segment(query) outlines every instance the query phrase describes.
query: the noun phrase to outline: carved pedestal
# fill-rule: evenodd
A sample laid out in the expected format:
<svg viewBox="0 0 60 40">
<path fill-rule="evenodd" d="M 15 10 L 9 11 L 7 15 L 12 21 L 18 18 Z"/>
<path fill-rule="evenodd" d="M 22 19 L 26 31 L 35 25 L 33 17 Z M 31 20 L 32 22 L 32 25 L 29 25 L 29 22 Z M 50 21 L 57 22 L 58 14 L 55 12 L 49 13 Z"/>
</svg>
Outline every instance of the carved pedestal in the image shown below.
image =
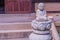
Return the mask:
<svg viewBox="0 0 60 40">
<path fill-rule="evenodd" d="M 30 40 L 51 40 L 52 38 L 50 29 L 51 27 L 51 23 L 52 21 L 51 20 L 41 21 L 33 20 L 32 23 L 33 33 L 31 33 L 31 35 L 29 37 Z"/>
</svg>

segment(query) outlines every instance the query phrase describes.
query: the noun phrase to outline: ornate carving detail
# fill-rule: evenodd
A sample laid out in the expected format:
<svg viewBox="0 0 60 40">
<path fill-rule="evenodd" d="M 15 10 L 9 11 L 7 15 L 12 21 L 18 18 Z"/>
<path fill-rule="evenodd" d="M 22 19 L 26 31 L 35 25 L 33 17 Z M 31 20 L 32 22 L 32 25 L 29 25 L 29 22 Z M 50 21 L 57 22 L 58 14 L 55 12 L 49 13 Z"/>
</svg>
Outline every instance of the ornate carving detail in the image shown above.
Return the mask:
<svg viewBox="0 0 60 40">
<path fill-rule="evenodd" d="M 51 20 L 46 21 L 42 22 L 39 22 L 35 20 L 33 22 L 32 20 L 32 25 L 33 29 L 42 31 L 49 30 L 50 30 L 51 26 Z"/>
</svg>

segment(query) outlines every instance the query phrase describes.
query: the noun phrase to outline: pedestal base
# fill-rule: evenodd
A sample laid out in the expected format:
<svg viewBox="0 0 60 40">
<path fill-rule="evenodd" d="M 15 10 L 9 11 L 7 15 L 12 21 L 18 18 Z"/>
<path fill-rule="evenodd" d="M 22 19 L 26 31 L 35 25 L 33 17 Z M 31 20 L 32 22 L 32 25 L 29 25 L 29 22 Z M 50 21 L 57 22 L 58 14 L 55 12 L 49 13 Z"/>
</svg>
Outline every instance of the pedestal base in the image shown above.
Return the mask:
<svg viewBox="0 0 60 40">
<path fill-rule="evenodd" d="M 42 35 L 37 34 L 33 33 L 29 36 L 29 39 L 32 40 L 52 40 L 52 38 L 50 34 Z"/>
</svg>

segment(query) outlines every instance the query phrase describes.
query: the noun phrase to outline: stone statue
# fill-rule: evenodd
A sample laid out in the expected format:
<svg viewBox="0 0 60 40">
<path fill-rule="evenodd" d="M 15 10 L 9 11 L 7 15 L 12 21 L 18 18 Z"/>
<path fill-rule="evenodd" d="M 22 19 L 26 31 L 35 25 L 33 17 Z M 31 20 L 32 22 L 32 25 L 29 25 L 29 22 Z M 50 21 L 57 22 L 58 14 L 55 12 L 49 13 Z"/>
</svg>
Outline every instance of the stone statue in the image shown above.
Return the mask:
<svg viewBox="0 0 60 40">
<path fill-rule="evenodd" d="M 32 24 L 33 32 L 34 33 L 31 33 L 30 37 L 29 35 L 29 40 L 52 40 L 51 31 L 50 30 L 52 21 L 48 19 L 45 8 L 43 7 L 45 7 L 44 4 L 45 3 L 39 3 L 38 8 L 36 12 L 36 18 L 37 19 L 33 20 L 31 24 Z"/>
<path fill-rule="evenodd" d="M 38 5 L 38 9 L 36 11 L 36 20 L 41 20 L 39 19 L 47 20 L 47 16 L 44 3 L 39 3 Z"/>
</svg>

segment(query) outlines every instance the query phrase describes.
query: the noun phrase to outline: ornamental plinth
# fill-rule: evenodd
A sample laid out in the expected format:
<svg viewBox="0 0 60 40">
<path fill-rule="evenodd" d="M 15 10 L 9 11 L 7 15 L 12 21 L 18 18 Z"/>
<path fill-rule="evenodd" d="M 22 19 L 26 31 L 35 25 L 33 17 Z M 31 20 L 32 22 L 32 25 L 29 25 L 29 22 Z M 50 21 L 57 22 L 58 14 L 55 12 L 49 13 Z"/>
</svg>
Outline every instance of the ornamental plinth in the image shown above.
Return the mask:
<svg viewBox="0 0 60 40">
<path fill-rule="evenodd" d="M 51 29 L 51 25 L 52 21 L 49 19 L 48 18 L 46 14 L 46 10 L 44 8 L 44 3 L 39 3 L 38 8 L 39 8 L 36 12 L 36 19 L 32 21 L 31 25 L 32 24 L 33 31 L 29 37 L 29 40 L 52 40 L 51 30 L 49 29 Z"/>
</svg>

